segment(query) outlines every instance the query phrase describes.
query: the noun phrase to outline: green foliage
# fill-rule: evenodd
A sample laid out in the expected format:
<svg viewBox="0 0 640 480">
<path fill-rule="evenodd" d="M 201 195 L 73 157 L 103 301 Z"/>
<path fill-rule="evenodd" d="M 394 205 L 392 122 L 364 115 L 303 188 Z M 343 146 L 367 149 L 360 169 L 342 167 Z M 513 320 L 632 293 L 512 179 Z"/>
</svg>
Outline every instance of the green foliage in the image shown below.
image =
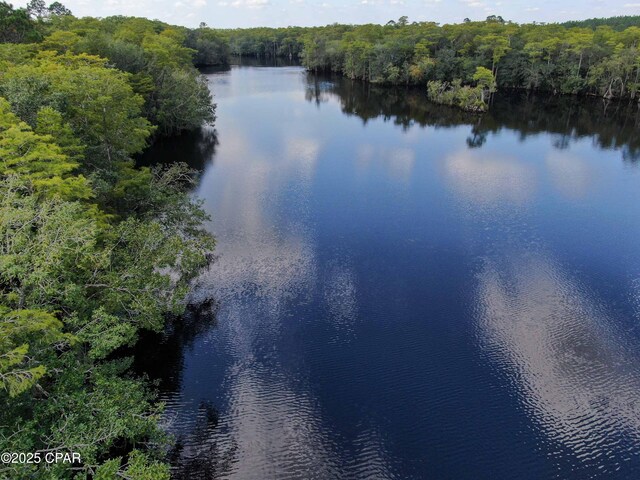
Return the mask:
<svg viewBox="0 0 640 480">
<path fill-rule="evenodd" d="M 78 55 L 56 55 L 45 52 L 36 57 L 31 63 L 11 66 L 0 78 L 0 92 L 10 103 L 14 112 L 32 126 L 36 125 L 38 113 L 42 107 L 50 107 L 60 112 L 65 122 L 70 125 L 74 133 L 87 145 L 88 153 L 104 162 L 112 162 L 142 150 L 153 130 L 152 126 L 140 115 L 144 100 L 132 91 L 127 75 L 114 69 L 105 68 L 102 59 L 84 54 Z"/>
<path fill-rule="evenodd" d="M 495 77 L 490 70 L 484 67 L 477 67 L 473 79 L 477 84 L 479 86 L 491 93 L 495 92 L 496 84 Z"/>
<path fill-rule="evenodd" d="M 59 56 L 39 56 L 64 65 L 73 57 L 80 58 L 86 53 L 85 59 L 102 59 L 101 67 L 116 67 L 96 74 L 106 78 L 95 79 L 118 88 L 120 83 L 127 83 L 139 99 L 122 98 L 123 105 L 133 106 L 132 115 L 136 117 L 140 114 L 157 127 L 154 131 L 163 135 L 173 135 L 214 120 L 214 108 L 208 86 L 194 66 L 225 63 L 227 58 L 228 42 L 224 36 L 210 29 L 189 30 L 142 18 L 112 17 L 103 20 L 91 19 L 81 19 L 66 16 L 50 21 L 50 33 L 39 46 L 43 50 L 55 51 Z M 102 154 L 112 159 L 119 156 L 119 146 L 113 144 L 115 139 L 131 137 L 130 132 L 139 134 L 129 147 L 124 148 L 124 157 L 142 148 L 148 135 L 143 130 L 149 130 L 147 126 L 139 125 L 132 129 L 124 122 L 116 120 L 115 124 L 127 127 L 125 131 L 114 131 L 114 138 L 102 141 Z M 24 84 L 25 77 L 15 82 L 22 86 L 23 91 L 27 87 L 44 89 L 38 82 L 44 82 L 42 73 L 38 72 L 28 83 Z M 65 104 L 47 103 L 66 115 Z M 9 77 L 7 89 L 12 91 L 19 89 Z M 78 70 L 70 74 L 70 78 L 83 78 Z M 90 98 L 98 98 L 97 93 L 85 88 Z M 84 132 L 95 131 L 93 123 L 89 122 Z M 95 142 L 83 139 L 91 149 Z M 7 91 L 3 95 L 11 100 L 11 92 Z M 77 124 L 68 120 L 75 129 Z M 71 61 L 79 68 L 78 61 Z M 108 125 L 110 132 L 114 125 Z M 48 98 L 50 103 L 56 98 Z"/>
<path fill-rule="evenodd" d="M 0 97 L 0 178 L 6 179 L 11 176 L 19 176 L 31 186 L 39 195 L 56 196 L 65 199 L 87 199 L 93 195 L 85 177 L 73 175 L 79 165 L 76 161 L 82 150 L 72 137 L 67 127 L 62 124 L 60 116 L 49 110 L 43 110 L 39 116 L 42 126 L 41 131 L 44 135 L 37 134 L 25 123 L 20 121 L 10 110 L 8 102 Z M 69 142 L 66 151 L 53 141 L 53 134 L 60 133 L 63 141 Z"/>
<path fill-rule="evenodd" d="M 149 120 L 159 123 L 161 133 L 172 133 L 214 120 L 209 89 L 191 65 L 192 50 L 185 46 L 186 32 L 142 19 L 74 19 L 62 5 L 31 1 L 26 20 L 47 33 L 39 45 L 0 44 L 0 296 L 0 451 L 80 452 L 81 465 L 48 464 L 0 465 L 1 478 L 104 478 L 169 479 L 169 472 L 163 456 L 167 439 L 158 426 L 160 409 L 143 380 L 130 375 L 131 360 L 122 357 L 122 349 L 135 343 L 141 329 L 162 330 L 167 319 L 183 313 L 189 282 L 207 265 L 214 241 L 201 225 L 208 217 L 190 196 L 191 173 L 182 163 L 163 169 L 136 169 L 130 156 L 142 150 L 155 130 Z"/>
<path fill-rule="evenodd" d="M 152 437 L 162 440 L 150 396 L 140 381 L 123 376 L 127 365 L 108 360 L 120 347 L 134 344 L 140 329 L 162 329 L 167 314 L 176 315 L 183 312 L 188 283 L 207 264 L 213 241 L 200 225 L 207 218 L 198 205 L 190 201 L 187 192 L 189 173 L 184 166 L 177 165 L 165 170 L 142 170 L 134 183 L 137 170 L 130 168 L 128 185 L 137 185 L 133 192 L 126 188 L 119 194 L 139 203 L 134 215 L 109 225 L 102 216 L 97 219 L 93 206 L 48 195 L 34 195 L 26 173 L 6 175 L 0 185 L 0 398 L 8 408 L 0 414 L 7 437 L 0 436 L 0 445 L 5 451 L 63 449 L 80 452 L 87 470 L 99 465 L 115 442 L 124 439 L 131 443 Z M 152 459 L 130 457 L 123 471 L 147 470 L 151 478 L 166 478 L 166 467 Z M 44 465 L 38 466 L 8 466 L 8 476 L 22 477 L 32 468 L 62 468 Z M 71 471 L 57 471 L 58 478 L 66 478 Z M 32 391 L 46 392 L 45 396 L 27 393 Z"/>
<path fill-rule="evenodd" d="M 160 34 L 146 34 L 143 39 L 141 45 L 151 67 L 158 69 L 167 68 L 178 69 L 188 67 L 192 62 L 192 57 L 195 52 L 191 49 L 182 46 L 184 39 L 182 35 L 177 30 L 166 29 Z"/>
<path fill-rule="evenodd" d="M 72 14 L 71 10 L 70 10 L 61 3 L 57 1 L 50 4 L 47 9 L 50 17 L 59 16 L 71 16 Z"/>
<path fill-rule="evenodd" d="M 160 128 L 161 133 L 169 135 L 199 127 L 203 122 L 212 123 L 215 117 L 215 112 L 207 82 L 199 75 L 187 70 L 165 70 L 163 74 L 157 75 L 155 88 L 149 103 L 149 116 Z"/>
<path fill-rule="evenodd" d="M 189 30 L 185 45 L 195 51 L 194 64 L 198 66 L 223 65 L 227 63 L 229 52 L 229 45 L 227 39 L 220 33 L 204 26 L 195 30 Z"/>
<path fill-rule="evenodd" d="M 218 35 L 228 38 L 230 55 L 261 57 L 280 56 L 298 57 L 309 70 L 322 70 L 338 72 L 350 78 L 376 83 L 403 84 L 424 84 L 430 81 L 451 82 L 457 79 L 470 84 L 478 66 L 490 70 L 496 82 L 496 87 L 547 91 L 555 93 L 588 94 L 610 97 L 635 99 L 639 88 L 640 68 L 638 53 L 640 34 L 637 17 L 626 17 L 560 24 L 515 24 L 495 15 L 483 21 L 439 26 L 431 22 L 390 21 L 385 25 L 331 25 L 324 27 L 273 29 L 217 30 Z"/>
<path fill-rule="evenodd" d="M 433 102 L 446 105 L 455 106 L 464 110 L 477 113 L 486 111 L 488 107 L 485 95 L 485 87 L 481 85 L 475 87 L 465 86 L 461 85 L 461 80 L 457 79 L 450 83 L 435 81 L 428 82 L 427 88 L 428 98 Z"/>
<path fill-rule="evenodd" d="M 14 397 L 34 387 L 47 371 L 45 363 L 53 353 L 54 348 L 59 348 L 74 338 L 62 332 L 63 324 L 50 313 L 42 310 L 9 310 L 5 307 L 0 306 L 0 387 L 7 391 L 10 397 Z"/>
<path fill-rule="evenodd" d="M 167 439 L 157 428 L 159 410 L 151 404 L 152 394 L 139 380 L 129 377 L 126 373 L 131 361 L 111 361 L 92 364 L 68 353 L 58 357 L 55 381 L 44 385 L 47 395 L 46 400 L 37 398 L 28 403 L 31 414 L 39 423 L 35 425 L 14 410 L 0 413 L 1 420 L 15 429 L 13 438 L 0 438 L 0 447 L 6 449 L 17 448 L 18 444 L 25 450 L 76 452 L 80 454 L 82 461 L 75 471 L 70 469 L 68 464 L 5 465 L 0 473 L 9 478 L 86 478 L 110 460 L 110 447 L 127 443 L 146 450 L 146 454 L 134 463 L 138 469 L 139 478 L 167 470 L 167 466 L 158 463 L 157 454 L 143 445 L 164 445 Z M 27 402 L 26 395 L 16 398 L 13 405 L 25 407 Z"/>
<path fill-rule="evenodd" d="M 605 18 L 595 18 L 578 21 L 570 21 L 562 23 L 562 26 L 567 28 L 582 27 L 594 29 L 600 26 L 609 26 L 618 31 L 624 30 L 627 28 L 640 25 L 640 16 L 620 16 Z"/>
<path fill-rule="evenodd" d="M 8 42 L 17 43 L 36 41 L 40 38 L 36 23 L 30 17 L 28 10 L 23 8 L 14 9 L 10 3 L 3 1 L 0 4 L 0 43 Z"/>
<path fill-rule="evenodd" d="M 80 36 L 73 32 L 63 31 L 54 31 L 43 40 L 40 47 L 45 50 L 52 50 L 62 54 L 69 52 L 73 52 L 77 47 L 81 40 Z"/>
<path fill-rule="evenodd" d="M 264 57 L 277 57 L 298 58 L 302 51 L 305 34 L 313 33 L 316 29 L 312 28 L 291 27 L 281 28 L 265 28 L 261 27 L 259 28 L 224 30 L 215 30 L 216 34 L 221 37 L 228 46 L 230 54 L 239 56 Z"/>
<path fill-rule="evenodd" d="M 1 224 L 2 250 L 0 280 L 6 289 L 5 304 L 12 308 L 37 308 L 47 305 L 70 308 L 83 307 L 83 285 L 79 281 L 80 273 L 101 263 L 104 255 L 97 250 L 98 225 L 83 205 L 77 202 L 67 202 L 56 199 L 40 201 L 27 190 L 11 180 L 2 184 Z"/>
<path fill-rule="evenodd" d="M 84 146 L 75 135 L 69 124 L 65 122 L 61 113 L 50 107 L 43 107 L 38 112 L 36 118 L 36 125 L 34 131 L 40 135 L 49 135 L 61 149 L 64 154 L 71 160 L 79 163 L 82 162 L 85 150 Z"/>
<path fill-rule="evenodd" d="M 149 461 L 148 457 L 142 452 L 138 450 L 133 450 L 129 455 L 128 463 L 122 468 L 120 458 L 110 460 L 98 468 L 94 477 L 95 480 L 110 480 L 117 477 L 128 478 L 139 480 L 166 480 L 170 478 L 170 473 L 166 465 L 157 462 Z"/>
</svg>

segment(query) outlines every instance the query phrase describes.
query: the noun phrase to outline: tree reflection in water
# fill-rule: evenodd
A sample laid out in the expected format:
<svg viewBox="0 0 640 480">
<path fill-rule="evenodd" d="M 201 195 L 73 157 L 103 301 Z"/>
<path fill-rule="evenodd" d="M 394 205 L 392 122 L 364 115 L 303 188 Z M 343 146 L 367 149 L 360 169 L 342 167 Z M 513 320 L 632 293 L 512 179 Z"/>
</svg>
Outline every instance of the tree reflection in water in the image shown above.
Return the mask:
<svg viewBox="0 0 640 480">
<path fill-rule="evenodd" d="M 204 170 L 205 166 L 214 159 L 217 147 L 219 143 L 217 131 L 213 128 L 209 127 L 202 127 L 200 129 L 184 133 L 176 137 L 164 138 L 159 138 L 142 153 L 137 159 L 138 166 L 148 166 L 170 164 L 177 162 L 183 162 L 196 171 L 199 177 Z"/>
<path fill-rule="evenodd" d="M 190 306 L 184 316 L 169 323 L 166 331 L 158 333 L 147 332 L 136 346 L 135 355 L 135 369 L 139 374 L 146 375 L 157 387 L 160 399 L 167 404 L 166 428 L 173 438 L 174 443 L 167 455 L 172 467 L 172 477 L 179 479 L 205 479 L 216 478 L 229 471 L 234 454 L 234 448 L 221 451 L 213 433 L 219 422 L 219 411 L 209 400 L 201 400 L 197 408 L 197 412 L 187 425 L 174 425 L 172 418 L 172 405 L 180 401 L 180 393 L 184 368 L 184 352 L 192 347 L 194 340 L 206 332 L 215 327 L 218 304 L 211 300 L 207 300 L 199 304 Z"/>
<path fill-rule="evenodd" d="M 320 105 L 332 97 L 337 98 L 340 102 L 343 114 L 359 116 L 365 124 L 370 120 L 382 117 L 384 121 L 390 121 L 406 130 L 414 125 L 440 127 L 450 127 L 467 125 L 471 127 L 467 143 L 470 148 L 481 148 L 489 135 L 507 129 L 519 132 L 522 141 L 530 136 L 542 133 L 557 134 L 554 146 L 562 150 L 580 138 L 592 137 L 595 145 L 605 149 L 621 149 L 623 160 L 633 162 L 640 161 L 640 109 L 636 103 L 609 101 L 602 99 L 538 95 L 525 92 L 502 93 L 494 96 L 489 111 L 481 115 L 471 114 L 455 108 L 434 104 L 427 100 L 426 89 L 378 86 L 350 80 L 337 76 L 306 75 L 306 100 Z"/>
</svg>

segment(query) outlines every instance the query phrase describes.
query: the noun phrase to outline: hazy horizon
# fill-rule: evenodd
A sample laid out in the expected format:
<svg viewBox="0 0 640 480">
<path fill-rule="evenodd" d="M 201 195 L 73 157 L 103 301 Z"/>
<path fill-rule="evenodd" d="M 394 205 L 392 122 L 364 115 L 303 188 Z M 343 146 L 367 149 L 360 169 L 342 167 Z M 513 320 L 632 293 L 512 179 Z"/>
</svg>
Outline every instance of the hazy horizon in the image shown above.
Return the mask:
<svg viewBox="0 0 640 480">
<path fill-rule="evenodd" d="M 530 2 L 517 0 L 509 2 L 474 0 L 358 0 L 347 2 L 339 2 L 332 0 L 140 0 L 136 1 L 118 0 L 95 1 L 83 0 L 68 0 L 61 2 L 77 16 L 105 17 L 115 15 L 140 16 L 194 28 L 202 21 L 213 28 L 274 27 L 297 26 L 318 26 L 336 23 L 358 24 L 369 23 L 383 24 L 392 19 L 405 15 L 412 21 L 432 21 L 440 23 L 460 23 L 466 18 L 473 20 L 482 20 L 491 15 L 500 15 L 505 19 L 520 23 L 541 22 L 558 22 L 591 18 L 640 14 L 640 3 L 631 3 L 627 0 L 588 0 L 584 2 L 573 0 L 558 2 L 542 0 L 534 4 Z M 28 0 L 11 2 L 16 6 L 26 6 Z"/>
</svg>

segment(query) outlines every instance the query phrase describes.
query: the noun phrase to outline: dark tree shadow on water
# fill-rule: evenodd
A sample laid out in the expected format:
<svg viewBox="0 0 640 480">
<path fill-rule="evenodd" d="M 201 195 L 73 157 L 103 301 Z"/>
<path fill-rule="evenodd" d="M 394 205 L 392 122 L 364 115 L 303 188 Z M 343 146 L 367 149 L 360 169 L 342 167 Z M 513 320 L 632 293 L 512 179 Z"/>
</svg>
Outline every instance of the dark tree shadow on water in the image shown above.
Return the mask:
<svg viewBox="0 0 640 480">
<path fill-rule="evenodd" d="M 305 99 L 319 106 L 331 99 L 337 99 L 345 115 L 359 117 L 365 124 L 370 120 L 380 118 L 384 121 L 391 121 L 405 130 L 417 125 L 421 127 L 448 128 L 466 126 L 470 129 L 467 144 L 469 148 L 482 148 L 487 142 L 491 133 L 497 133 L 504 129 L 518 132 L 520 140 L 543 133 L 553 133 L 553 148 L 564 149 L 583 138 L 590 138 L 598 148 L 619 150 L 624 161 L 634 165 L 640 157 L 640 108 L 637 102 L 617 101 L 604 101 L 597 98 L 528 93 L 520 91 L 499 93 L 493 96 L 489 110 L 483 114 L 468 113 L 456 108 L 434 104 L 427 99 L 426 88 L 374 85 L 352 80 L 336 75 L 307 73 Z"/>
<path fill-rule="evenodd" d="M 209 127 L 205 127 L 176 136 L 167 138 L 159 138 L 136 158 L 136 165 L 142 166 L 169 165 L 178 162 L 183 162 L 196 171 L 202 173 L 207 165 L 211 164 L 214 160 L 219 141 L 217 131 Z"/>
<path fill-rule="evenodd" d="M 217 323 L 217 314 L 218 304 L 213 300 L 209 299 L 196 305 L 189 305 L 184 315 L 176 318 L 170 319 L 165 330 L 161 332 L 143 332 L 134 350 L 134 369 L 137 373 L 145 375 L 157 385 L 161 394 L 170 394 L 178 392 L 181 386 L 184 357 L 185 350 L 191 347 L 195 339 L 214 328 Z"/>
<path fill-rule="evenodd" d="M 172 478 L 188 480 L 195 479 L 209 480 L 218 478 L 231 471 L 237 449 L 232 447 L 223 451 L 217 440 L 218 436 L 216 431 L 219 425 L 219 412 L 208 402 L 202 401 L 199 406 L 194 426 L 188 435 L 181 435 L 177 437 L 174 446 L 169 454 L 169 460 L 172 466 Z"/>
<path fill-rule="evenodd" d="M 170 320 L 166 329 L 160 333 L 144 332 L 134 350 L 134 370 L 137 374 L 146 376 L 157 388 L 160 398 L 171 404 L 178 405 L 183 373 L 185 351 L 191 347 L 198 338 L 216 328 L 218 305 L 215 301 L 209 299 L 197 304 L 190 305 L 184 315 Z M 217 440 L 219 436 L 219 411 L 209 400 L 201 400 L 196 412 L 180 419 L 184 424 L 171 429 L 171 411 L 165 420 L 174 441 L 166 457 L 172 466 L 172 478 L 181 479 L 216 479 L 230 470 L 235 454 L 235 449 L 227 447 L 222 451 Z"/>
</svg>

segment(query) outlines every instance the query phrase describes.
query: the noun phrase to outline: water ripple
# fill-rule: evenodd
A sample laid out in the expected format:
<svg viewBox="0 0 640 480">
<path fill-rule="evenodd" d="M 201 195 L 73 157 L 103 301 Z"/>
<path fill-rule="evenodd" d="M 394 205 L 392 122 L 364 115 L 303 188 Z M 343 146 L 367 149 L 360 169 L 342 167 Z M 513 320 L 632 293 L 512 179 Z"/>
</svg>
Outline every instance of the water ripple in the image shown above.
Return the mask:
<svg viewBox="0 0 640 480">
<path fill-rule="evenodd" d="M 543 256 L 512 254 L 503 262 L 487 259 L 479 276 L 478 299 L 479 308 L 478 319 L 479 336 L 488 359 L 499 366 L 510 379 L 514 393 L 549 438 L 561 447 L 559 462 L 571 461 L 573 469 L 586 475 L 594 475 L 594 469 L 606 474 L 615 471 L 628 461 L 640 455 L 640 364 L 631 340 L 616 328 L 614 318 L 592 293 L 582 287 L 556 264 Z"/>
</svg>

